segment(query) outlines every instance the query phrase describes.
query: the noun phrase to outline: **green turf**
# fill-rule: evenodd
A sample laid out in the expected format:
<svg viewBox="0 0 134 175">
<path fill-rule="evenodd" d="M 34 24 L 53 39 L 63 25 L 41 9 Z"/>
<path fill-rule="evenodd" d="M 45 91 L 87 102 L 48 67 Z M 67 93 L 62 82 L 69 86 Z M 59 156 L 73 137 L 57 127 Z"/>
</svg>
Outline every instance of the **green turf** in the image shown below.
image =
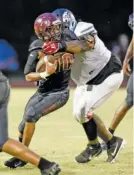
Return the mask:
<svg viewBox="0 0 134 175">
<path fill-rule="evenodd" d="M 61 166 L 62 170 L 61 175 L 132 175 L 132 124 L 133 120 L 132 115 L 132 110 L 127 114 L 123 122 L 122 122 L 117 130 L 116 134 L 123 137 L 127 142 L 125 149 L 121 152 L 117 161 L 115 164 L 110 164 L 105 162 L 107 157 L 106 153 L 104 153 L 99 157 L 93 160 L 87 164 L 77 164 L 74 160 L 75 155 L 81 152 L 86 145 L 87 141 L 82 128 L 73 118 L 72 113 L 72 108 L 73 90 L 71 93 L 70 99 L 67 105 L 61 109 L 43 118 L 38 122 L 35 135 L 30 146 L 32 150 L 49 159 L 58 162 Z M 9 126 L 10 134 L 13 138 L 17 138 L 18 133 L 17 130 L 18 125 L 23 115 L 23 111 L 26 103 L 29 97 L 34 93 L 35 89 L 12 89 L 10 102 L 9 109 Z M 125 91 L 121 90 L 113 95 L 101 108 L 97 109 L 97 113 L 105 122 L 108 126 L 118 105 L 122 102 L 125 97 Z M 33 166 L 29 164 L 24 168 L 22 168 L 15 170 L 11 170 L 4 167 L 3 162 L 11 156 L 3 153 L 0 156 L 0 175 L 39 175 L 39 171 Z"/>
</svg>

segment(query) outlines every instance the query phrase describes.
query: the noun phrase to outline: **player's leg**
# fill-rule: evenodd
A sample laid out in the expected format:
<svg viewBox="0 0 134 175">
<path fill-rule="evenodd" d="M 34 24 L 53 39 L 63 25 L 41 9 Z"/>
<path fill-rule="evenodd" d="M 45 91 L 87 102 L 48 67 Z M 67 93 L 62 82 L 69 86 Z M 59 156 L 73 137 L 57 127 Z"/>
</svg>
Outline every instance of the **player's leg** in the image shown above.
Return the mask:
<svg viewBox="0 0 134 175">
<path fill-rule="evenodd" d="M 117 127 L 124 117 L 128 111 L 133 105 L 133 72 L 130 76 L 129 81 L 128 79 L 127 90 L 127 96 L 125 102 L 124 101 L 122 105 L 121 103 L 121 105 L 117 110 L 112 121 L 110 125 L 109 130 L 113 135 L 114 133 L 114 132 Z"/>
<path fill-rule="evenodd" d="M 7 82 L 0 82 L 0 150 L 9 154 L 17 157 L 34 165 L 40 169 L 42 175 L 48 175 L 48 173 L 49 171 L 53 173 L 54 174 L 52 175 L 56 175 L 60 170 L 58 165 L 47 160 L 43 158 L 42 158 L 30 150 L 22 144 L 12 139 L 8 138 L 8 115 L 7 113 L 8 101 L 10 90 Z M 53 169 L 56 167 L 55 171 L 53 172 Z"/>
<path fill-rule="evenodd" d="M 26 112 L 27 111 L 29 110 L 27 109 L 31 109 L 31 107 L 38 103 L 38 92 L 36 92 L 29 100 L 25 108 L 24 115 L 23 114 L 23 119 L 19 126 L 19 139 L 18 139 L 20 143 L 24 142 L 23 144 L 27 146 L 29 146 L 30 142 L 35 130 L 35 123 L 26 124 L 26 118 L 25 120 Z M 5 162 L 5 166 L 12 168 L 22 167 L 26 165 L 28 163 L 26 162 L 25 162 L 15 157 L 14 157 L 6 161 Z M 24 130 L 26 125 L 30 125 L 30 127 L 28 129 L 29 134 L 28 135 L 24 135 L 24 136 L 23 138 Z"/>
<path fill-rule="evenodd" d="M 103 103 L 119 88 L 121 84 L 123 79 L 123 75 L 122 72 L 120 73 L 115 73 L 109 76 L 103 83 L 98 86 L 96 86 L 96 93 L 94 89 L 94 91 L 97 97 L 99 97 L 100 98 L 96 99 L 96 103 L 95 100 L 92 105 L 92 109 L 94 109 L 101 105 Z M 109 137 L 109 139 L 107 143 L 108 151 L 107 149 L 108 157 L 107 161 L 110 162 L 114 162 L 117 157 L 119 152 L 122 147 L 123 143 L 124 145 L 124 140 L 122 138 L 116 137 Z M 98 117 L 95 116 L 94 119 L 96 122 L 96 123 L 98 122 L 97 126 L 99 126 L 98 129 L 101 134 L 105 136 L 107 131 L 103 128 L 105 127 L 99 127 L 102 126 L 98 123 L 100 123 L 100 118 L 98 121 Z"/>
<path fill-rule="evenodd" d="M 53 175 L 57 175 L 58 171 L 59 173 L 60 171 L 59 165 L 53 162 L 51 162 L 47 160 L 42 157 L 41 157 L 33 152 L 21 143 L 12 139 L 8 139 L 2 146 L 1 148 L 3 152 L 5 152 L 20 159 L 24 161 L 32 164 L 39 168 L 41 170 L 41 174 L 44 175 L 49 175 L 48 171 L 49 172 L 53 173 L 51 174 Z"/>
<path fill-rule="evenodd" d="M 100 93 L 101 88 L 99 87 L 98 86 L 96 91 L 96 87 L 90 86 L 80 86 L 79 88 L 78 86 L 75 92 L 74 103 L 74 114 L 76 118 L 77 121 L 82 124 L 83 127 L 88 138 L 89 142 L 86 149 L 79 155 L 76 157 L 76 161 L 80 163 L 82 163 L 86 162 L 90 160 L 94 157 L 100 154 L 102 150 L 101 151 L 101 147 L 97 137 L 97 129 L 100 131 L 103 136 L 107 142 L 111 140 L 112 140 L 112 134 L 108 131 L 103 122 L 98 116 L 89 112 L 89 109 L 93 109 L 93 106 L 96 106 L 95 108 L 98 106 L 111 96 L 111 92 L 109 95 L 109 90 L 107 96 L 106 94 L 106 89 L 103 91 L 104 88 L 102 86 L 102 93 Z M 99 88 L 99 92 L 98 90 Z"/>
<path fill-rule="evenodd" d="M 7 109 L 10 92 L 10 89 L 8 85 L 8 82 L 0 82 L 0 149 L 4 143 L 8 140 L 8 118 Z"/>
<path fill-rule="evenodd" d="M 87 90 L 87 86 L 78 86 L 75 91 L 73 105 L 73 113 L 76 119 L 83 127 L 88 139 L 88 143 L 89 142 L 86 148 L 81 154 L 76 157 L 75 158 L 76 161 L 80 163 L 84 163 L 89 161 L 90 160 L 94 157 L 100 154 L 101 152 L 101 147 L 97 137 L 97 126 L 92 116 L 93 115 L 86 115 L 86 118 L 85 115 L 86 98 L 85 91 Z M 90 87 L 90 91 L 92 88 L 93 87 Z"/>
<path fill-rule="evenodd" d="M 20 134 L 21 132 L 22 134 L 22 141 L 24 145 L 29 146 L 31 139 L 32 139 L 35 128 L 35 123 L 43 116 L 60 108 L 64 105 L 65 105 L 68 100 L 69 96 L 69 90 L 67 89 L 59 92 L 47 94 L 36 94 L 38 95 L 34 97 L 36 98 L 32 98 L 32 103 L 30 100 L 30 105 L 27 105 L 24 116 L 25 116 L 19 127 Z M 6 166 L 11 167 L 16 167 L 17 164 L 17 167 L 21 167 L 25 165 L 27 163 L 19 160 L 20 159 L 13 158 L 7 161 L 6 162 Z"/>
<path fill-rule="evenodd" d="M 47 95 L 38 94 L 37 101 L 35 98 L 35 103 L 30 108 L 26 109 L 25 114 L 25 120 L 26 122 L 25 127 L 23 133 L 23 141 L 21 142 L 27 146 L 29 146 L 29 144 L 33 135 L 33 131 L 32 133 L 33 127 L 35 130 L 35 123 L 43 116 L 47 115 L 47 114 L 52 112 L 60 108 L 65 105 L 68 100 L 69 96 L 69 92 L 67 88 L 66 90 L 54 93 L 46 94 Z M 20 128 L 21 130 L 21 125 Z M 34 128 L 33 126 L 34 124 Z"/>
<path fill-rule="evenodd" d="M 24 115 L 23 114 L 23 119 L 19 126 L 19 139 L 17 139 L 21 142 L 25 142 L 23 144 L 27 146 L 29 146 L 30 142 L 35 130 L 35 123 L 26 124 L 26 119 L 25 119 L 27 111 L 32 108 L 35 104 L 37 104 L 40 99 L 40 98 L 43 99 L 41 98 L 43 97 L 39 97 L 39 95 L 37 91 L 29 100 L 25 108 Z M 10 159 L 5 162 L 5 166 L 12 168 L 21 167 L 25 166 L 27 163 L 15 157 L 14 157 Z M 29 126 L 28 131 L 26 128 L 26 131 L 30 132 L 29 133 L 28 135 L 24 135 L 24 136 L 23 138 L 24 130 L 26 125 L 30 125 L 30 128 Z"/>
<path fill-rule="evenodd" d="M 93 115 L 91 120 L 90 121 L 86 120 L 88 119 L 88 114 L 90 114 L 91 111 L 99 106 L 106 101 L 113 92 L 118 89 L 121 83 L 123 78 L 122 73 L 118 74 L 114 74 L 108 77 L 102 84 L 95 86 L 93 86 L 93 89 L 88 89 L 90 90 L 85 91 L 86 106 L 85 111 L 85 115 L 82 114 L 85 118 L 84 126 L 85 124 L 87 128 L 90 128 L 90 122 L 94 120 L 97 125 L 98 130 L 104 135 L 108 142 L 108 145 L 112 146 L 114 142 L 115 143 L 117 141 L 106 128 L 102 121 L 95 115 Z M 87 135 L 90 135 L 90 129 L 86 129 L 85 132 L 86 130 Z M 79 163 L 80 161 L 78 160 L 82 155 L 80 155 L 76 157 Z M 120 140 L 119 138 L 120 143 L 121 141 L 120 146 L 121 146 L 123 140 Z M 83 123 L 84 119 L 84 117 L 82 121 Z M 114 156 L 113 160 L 115 158 Z M 77 104 L 78 106 L 78 101 Z M 81 109 L 80 111 L 82 111 Z M 88 110 L 88 113 L 87 112 Z"/>
<path fill-rule="evenodd" d="M 28 109 L 29 109 L 37 103 L 38 103 L 39 99 L 38 98 L 39 94 L 38 96 L 38 92 L 35 92 L 35 93 L 28 101 L 26 105 L 25 110 L 23 116 L 22 122 L 20 124 L 18 130 L 19 128 L 19 141 L 22 142 L 23 138 L 23 134 L 26 123 L 25 117 L 26 115 L 26 111 L 28 111 Z M 31 131 L 33 135 L 34 134 L 35 128 L 35 123 L 32 123 L 31 127 Z M 25 143 L 26 146 L 30 145 L 28 144 L 30 143 Z"/>
</svg>

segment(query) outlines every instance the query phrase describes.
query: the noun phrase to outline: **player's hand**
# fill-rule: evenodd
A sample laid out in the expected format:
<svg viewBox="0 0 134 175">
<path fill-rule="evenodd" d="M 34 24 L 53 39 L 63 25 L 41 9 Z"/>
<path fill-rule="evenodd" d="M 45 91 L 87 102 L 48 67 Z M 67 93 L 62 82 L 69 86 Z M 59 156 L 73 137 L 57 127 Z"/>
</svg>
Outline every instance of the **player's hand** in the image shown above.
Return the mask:
<svg viewBox="0 0 134 175">
<path fill-rule="evenodd" d="M 73 54 L 69 53 L 65 53 L 62 58 L 63 66 L 62 64 L 63 70 L 69 70 L 74 62 L 74 58 Z"/>
<path fill-rule="evenodd" d="M 129 62 L 124 61 L 123 66 L 123 71 L 125 75 L 130 76 L 131 70 Z"/>
<path fill-rule="evenodd" d="M 44 53 L 50 55 L 48 54 L 53 54 L 58 52 L 60 48 L 60 43 L 56 42 L 46 41 L 42 47 Z"/>
<path fill-rule="evenodd" d="M 86 44 L 88 44 L 88 48 L 90 49 L 94 49 L 95 43 L 95 38 L 93 36 L 89 35 L 86 35 L 81 38 L 81 39 L 86 41 Z"/>
<path fill-rule="evenodd" d="M 55 63 L 51 63 L 48 61 L 46 61 L 46 71 L 45 72 L 49 75 L 50 75 L 56 72 L 57 66 L 57 61 L 53 62 Z"/>
</svg>

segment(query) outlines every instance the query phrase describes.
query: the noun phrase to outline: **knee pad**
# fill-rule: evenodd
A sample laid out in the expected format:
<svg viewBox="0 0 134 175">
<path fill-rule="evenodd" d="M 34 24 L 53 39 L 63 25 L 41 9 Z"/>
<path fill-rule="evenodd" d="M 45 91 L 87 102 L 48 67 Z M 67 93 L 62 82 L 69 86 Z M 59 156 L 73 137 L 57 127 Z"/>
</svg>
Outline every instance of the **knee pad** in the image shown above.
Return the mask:
<svg viewBox="0 0 134 175">
<path fill-rule="evenodd" d="M 31 108 L 27 109 L 27 111 L 25 111 L 24 117 L 26 122 L 35 123 L 44 115 L 42 114 L 36 115 L 36 111 L 35 111 L 34 107 L 29 107 Z"/>
<path fill-rule="evenodd" d="M 36 123 L 39 119 L 41 116 L 42 115 L 39 115 L 35 117 L 35 115 L 31 115 L 35 113 L 34 112 L 32 113 L 33 110 L 29 109 L 29 111 L 25 112 L 25 114 L 24 118 L 20 124 L 18 128 L 19 132 L 22 134 L 23 134 L 26 122 L 32 123 Z"/>
<path fill-rule="evenodd" d="M 126 103 L 130 109 L 133 105 L 133 94 L 128 93 L 126 99 Z"/>
<path fill-rule="evenodd" d="M 74 117 L 78 123 L 79 122 L 81 124 L 82 124 L 88 121 L 86 117 L 85 116 L 85 108 L 83 107 L 84 108 L 74 111 Z"/>
</svg>

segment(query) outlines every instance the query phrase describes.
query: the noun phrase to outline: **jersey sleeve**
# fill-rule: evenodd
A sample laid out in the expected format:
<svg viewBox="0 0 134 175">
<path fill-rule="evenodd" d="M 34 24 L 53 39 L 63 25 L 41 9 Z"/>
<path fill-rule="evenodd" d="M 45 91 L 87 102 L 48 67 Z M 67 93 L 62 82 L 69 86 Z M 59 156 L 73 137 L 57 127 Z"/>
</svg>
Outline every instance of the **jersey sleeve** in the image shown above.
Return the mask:
<svg viewBox="0 0 134 175">
<path fill-rule="evenodd" d="M 42 49 L 43 44 L 44 44 L 43 40 L 39 39 L 34 40 L 30 45 L 29 48 L 29 52 L 36 50 Z"/>
<path fill-rule="evenodd" d="M 36 70 L 36 65 L 38 61 L 38 51 L 37 50 L 33 50 L 33 51 L 29 53 L 28 57 L 24 70 L 24 74 L 26 75 L 30 73 L 31 72 L 35 72 Z"/>
<path fill-rule="evenodd" d="M 31 72 L 35 72 L 36 70 L 36 65 L 38 61 L 38 55 L 41 50 L 42 52 L 42 46 L 44 43 L 42 40 L 38 39 L 34 40 L 30 45 L 28 50 L 29 52 L 29 53 L 26 64 L 24 69 L 24 73 L 25 75 Z"/>
<path fill-rule="evenodd" d="M 76 36 L 80 39 L 84 39 L 86 37 L 90 35 L 93 36 L 97 35 L 97 31 L 92 23 L 80 22 L 79 22 L 76 27 L 75 32 Z"/>
</svg>

